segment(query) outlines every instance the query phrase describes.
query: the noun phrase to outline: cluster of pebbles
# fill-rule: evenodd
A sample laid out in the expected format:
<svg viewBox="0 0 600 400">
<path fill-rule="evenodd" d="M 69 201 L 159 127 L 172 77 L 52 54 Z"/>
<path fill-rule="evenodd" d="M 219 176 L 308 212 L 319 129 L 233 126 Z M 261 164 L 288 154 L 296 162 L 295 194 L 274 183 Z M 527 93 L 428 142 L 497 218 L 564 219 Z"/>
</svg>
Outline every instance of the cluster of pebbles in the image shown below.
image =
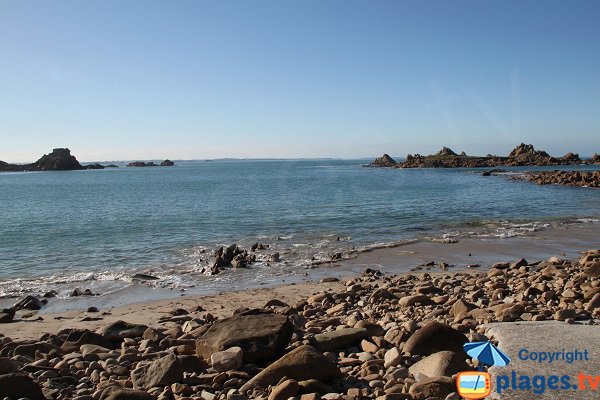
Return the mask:
<svg viewBox="0 0 600 400">
<path fill-rule="evenodd" d="M 280 400 L 354 399 L 371 398 L 382 400 L 411 399 L 457 399 L 453 377 L 456 373 L 474 368 L 475 360 L 470 360 L 461 348 L 466 341 L 487 341 L 485 324 L 491 322 L 557 320 L 567 323 L 593 323 L 600 313 L 600 250 L 584 252 L 579 260 L 570 261 L 554 258 L 533 264 L 522 259 L 512 263 L 497 263 L 487 271 L 424 273 L 388 277 L 372 270 L 324 292 L 307 295 L 306 300 L 292 306 L 273 298 L 261 309 L 239 309 L 230 317 L 218 319 L 200 307 L 194 310 L 175 310 L 153 327 L 117 321 L 96 331 L 65 329 L 55 334 L 43 334 L 38 341 L 25 341 L 0 335 L 0 399 L 153 400 L 221 399 L 234 400 L 257 399 Z"/>
</svg>

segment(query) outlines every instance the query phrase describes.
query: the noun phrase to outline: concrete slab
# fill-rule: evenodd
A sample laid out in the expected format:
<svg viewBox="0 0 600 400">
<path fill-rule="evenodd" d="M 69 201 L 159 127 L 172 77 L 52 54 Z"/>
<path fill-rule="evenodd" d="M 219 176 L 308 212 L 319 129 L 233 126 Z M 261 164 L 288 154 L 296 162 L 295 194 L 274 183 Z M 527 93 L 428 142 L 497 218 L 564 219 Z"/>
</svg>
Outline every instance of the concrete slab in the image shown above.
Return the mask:
<svg viewBox="0 0 600 400">
<path fill-rule="evenodd" d="M 487 336 L 498 340 L 500 349 L 512 359 L 507 367 L 492 367 L 489 372 L 492 376 L 492 388 L 493 392 L 489 399 L 529 400 L 536 399 L 548 399 L 587 400 L 600 399 L 600 385 L 594 390 L 590 390 L 590 382 L 585 379 L 586 390 L 575 389 L 565 390 L 552 390 L 548 388 L 548 377 L 570 375 L 570 385 L 580 386 L 579 377 L 580 373 L 597 377 L 600 383 L 600 325 L 583 323 L 571 324 L 555 321 L 544 321 L 542 322 L 521 322 L 488 324 Z M 509 381 L 512 381 L 513 371 L 517 377 L 517 386 L 521 376 L 533 377 L 537 375 L 545 377 L 546 389 L 543 393 L 534 393 L 533 381 L 531 391 L 507 389 L 498 394 L 498 376 L 507 376 Z M 580 352 L 578 359 L 569 363 L 567 353 L 576 351 Z M 552 356 L 548 353 L 555 353 L 556 358 L 550 364 L 549 360 Z M 546 356 L 535 354 L 541 352 L 546 352 Z M 538 360 L 544 357 L 548 360 L 542 362 Z M 560 388 L 563 384 L 560 380 L 557 384 Z M 538 387 L 540 387 L 540 378 L 537 379 Z"/>
</svg>

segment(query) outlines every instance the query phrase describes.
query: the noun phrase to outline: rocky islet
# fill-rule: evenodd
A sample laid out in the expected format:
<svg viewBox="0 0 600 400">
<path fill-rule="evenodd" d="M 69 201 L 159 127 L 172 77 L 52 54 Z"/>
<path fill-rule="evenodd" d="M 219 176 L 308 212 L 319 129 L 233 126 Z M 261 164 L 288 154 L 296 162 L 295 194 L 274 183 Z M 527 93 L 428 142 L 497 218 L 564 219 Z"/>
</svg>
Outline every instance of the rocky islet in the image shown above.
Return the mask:
<svg viewBox="0 0 600 400">
<path fill-rule="evenodd" d="M 442 148 L 439 152 L 433 155 L 424 156 L 419 154 L 408 154 L 404 162 L 398 162 L 385 153 L 382 157 L 377 158 L 367 166 L 374 167 L 407 168 L 466 168 L 489 167 L 540 166 L 569 165 L 592 164 L 600 163 L 600 157 L 596 154 L 589 160 L 582 160 L 578 154 L 568 153 L 562 157 L 556 157 L 550 156 L 547 152 L 540 150 L 536 150 L 533 145 L 521 143 L 517 146 L 506 156 L 496 156 L 489 154 L 485 156 L 469 156 L 464 153 L 458 154 L 447 147 Z"/>
<path fill-rule="evenodd" d="M 80 164 L 76 157 L 72 155 L 68 148 L 56 148 L 51 153 L 43 155 L 40 159 L 33 163 L 27 164 L 10 164 L 0 160 L 0 172 L 16 172 L 39 171 L 55 171 L 92 170 L 96 170 L 108 168 L 118 168 L 118 166 L 113 164 L 107 165 L 103 165 L 96 163 L 85 165 Z M 164 166 L 175 166 L 174 162 L 167 159 L 159 164 L 140 162 L 134 162 L 127 165 L 133 167 Z"/>
</svg>

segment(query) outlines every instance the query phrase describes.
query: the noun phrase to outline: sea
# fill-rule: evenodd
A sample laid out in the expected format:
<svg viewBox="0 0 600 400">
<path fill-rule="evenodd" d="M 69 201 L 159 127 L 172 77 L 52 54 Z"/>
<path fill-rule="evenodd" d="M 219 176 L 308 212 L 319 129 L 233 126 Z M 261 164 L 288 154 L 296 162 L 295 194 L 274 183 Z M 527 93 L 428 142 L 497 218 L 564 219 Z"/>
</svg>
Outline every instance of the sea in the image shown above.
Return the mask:
<svg viewBox="0 0 600 400">
<path fill-rule="evenodd" d="M 450 241 L 468 237 L 510 238 L 568 223 L 596 223 L 600 218 L 600 193 L 597 189 L 535 184 L 514 180 L 514 175 L 526 170 L 543 170 L 556 168 L 513 168 L 499 176 L 481 176 L 482 169 L 393 169 L 364 167 L 370 160 L 239 160 L 177 161 L 174 167 L 131 168 L 117 162 L 119 168 L 58 172 L 0 173 L 0 298 L 11 299 L 31 294 L 39 296 L 54 289 L 58 297 L 67 300 L 75 288 L 103 295 L 118 293 L 134 285 L 164 293 L 211 293 L 275 283 L 306 275 L 309 269 L 331 267 L 323 262 L 335 257 L 350 258 L 376 247 L 396 246 L 419 241 Z M 215 250 L 234 243 L 247 250 L 255 243 L 265 244 L 267 249 L 258 251 L 257 263 L 244 270 L 229 269 L 215 276 L 207 276 L 203 271 Z M 156 280 L 137 280 L 136 273 L 154 276 Z M 279 253 L 280 262 L 268 261 L 274 253 Z M 598 169 L 592 166 L 581 166 L 574 169 Z"/>
</svg>

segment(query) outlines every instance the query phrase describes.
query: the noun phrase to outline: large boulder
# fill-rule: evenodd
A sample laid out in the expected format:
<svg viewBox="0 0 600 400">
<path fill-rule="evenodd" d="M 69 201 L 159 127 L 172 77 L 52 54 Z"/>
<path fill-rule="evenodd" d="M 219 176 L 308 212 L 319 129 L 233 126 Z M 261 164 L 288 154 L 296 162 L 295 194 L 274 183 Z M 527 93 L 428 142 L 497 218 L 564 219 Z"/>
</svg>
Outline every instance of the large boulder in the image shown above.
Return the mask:
<svg viewBox="0 0 600 400">
<path fill-rule="evenodd" d="M 419 373 L 426 375 L 428 377 L 451 376 L 459 372 L 469 370 L 470 368 L 466 362 L 464 353 L 457 353 L 450 351 L 442 351 L 429 355 L 411 366 L 409 370 L 413 376 Z"/>
<path fill-rule="evenodd" d="M 183 376 L 183 369 L 179 360 L 175 354 L 169 354 L 151 363 L 135 369 L 131 373 L 131 378 L 135 387 L 146 389 L 158 386 L 167 386 L 182 380 Z"/>
<path fill-rule="evenodd" d="M 434 321 L 428 323 L 414 333 L 406 342 L 403 351 L 412 355 L 417 355 L 426 356 L 441 351 L 453 351 L 459 353 L 463 352 L 463 344 L 468 341 L 466 336 L 448 325 Z"/>
<path fill-rule="evenodd" d="M 234 347 L 240 347 L 243 352 L 243 363 L 255 363 L 268 360 L 280 356 L 289 343 L 293 333 L 293 326 L 286 315 L 264 312 L 252 312 L 237 314 L 215 323 L 197 340 L 196 349 L 197 355 L 209 361 L 212 354 Z"/>
<path fill-rule="evenodd" d="M 275 385 L 284 377 L 300 381 L 304 381 L 314 379 L 325 382 L 341 377 L 341 372 L 335 363 L 312 346 L 305 345 L 298 347 L 274 362 L 241 387 L 240 391 L 244 392 L 257 386 L 265 388 L 271 385 Z"/>
<path fill-rule="evenodd" d="M 145 331 L 148 327 L 145 325 L 128 323 L 124 321 L 119 320 L 99 329 L 97 333 L 103 336 L 107 339 L 113 341 L 118 341 L 122 340 L 126 338 L 133 338 L 142 337 Z"/>
<path fill-rule="evenodd" d="M 176 164 L 172 161 L 167 159 L 167 160 L 162 161 L 160 165 L 161 166 L 173 166 Z"/>
<path fill-rule="evenodd" d="M 0 398 L 6 398 L 17 399 L 26 398 L 30 400 L 44 400 L 46 399 L 39 385 L 28 376 L 20 374 L 10 373 L 8 374 L 0 375 Z"/>
<path fill-rule="evenodd" d="M 330 351 L 342 349 L 356 345 L 358 345 L 361 341 L 369 336 L 368 330 L 364 328 L 347 328 L 328 332 L 315 335 L 311 342 L 312 345 L 322 351 Z"/>
</svg>

